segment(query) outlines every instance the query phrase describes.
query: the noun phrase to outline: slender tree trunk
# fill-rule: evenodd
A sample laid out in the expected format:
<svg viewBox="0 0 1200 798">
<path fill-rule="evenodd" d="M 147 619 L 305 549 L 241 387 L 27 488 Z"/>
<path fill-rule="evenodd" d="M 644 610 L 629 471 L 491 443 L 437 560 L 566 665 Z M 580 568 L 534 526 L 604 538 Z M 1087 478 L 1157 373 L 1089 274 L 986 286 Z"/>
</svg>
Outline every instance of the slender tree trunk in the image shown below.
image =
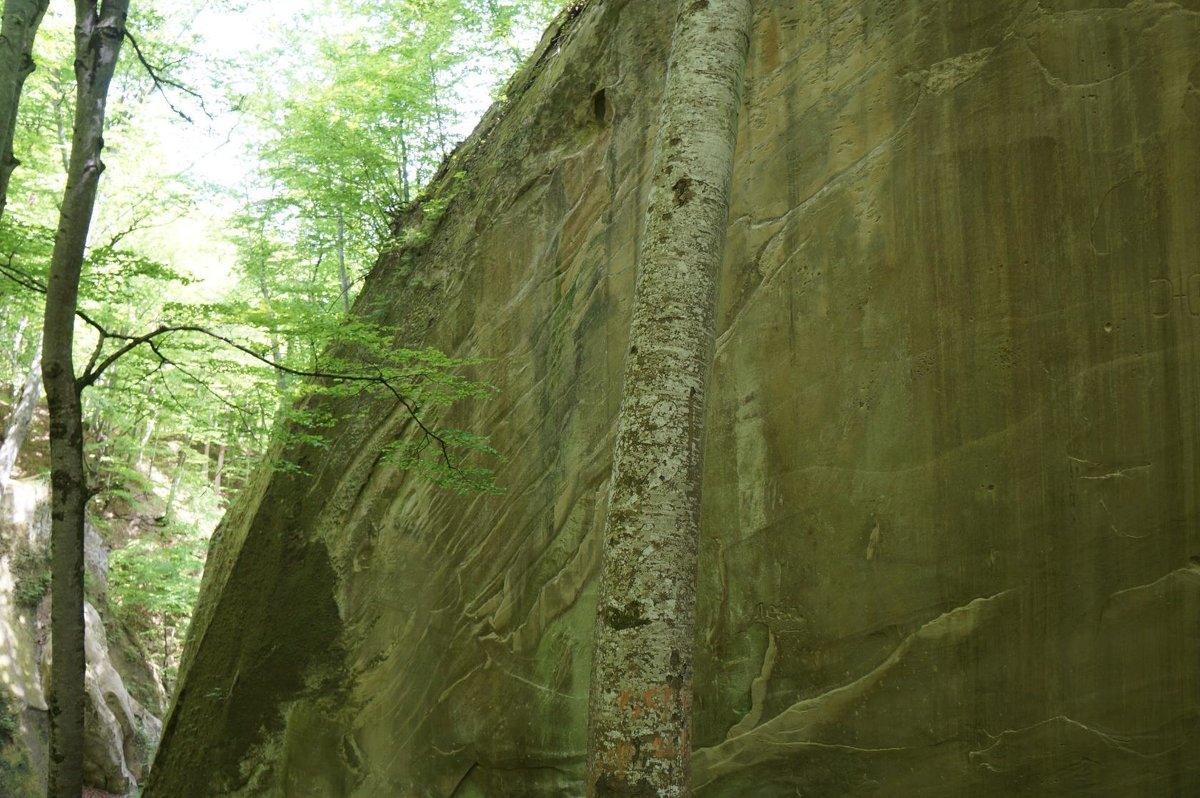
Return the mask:
<svg viewBox="0 0 1200 798">
<path fill-rule="evenodd" d="M 282 370 L 276 369 L 275 372 L 277 389 L 281 397 L 286 394 L 288 386 L 287 376 Z M 275 363 L 284 363 L 283 351 L 277 337 L 272 333 L 271 339 L 272 343 L 272 356 Z"/>
<path fill-rule="evenodd" d="M 42 345 L 40 339 L 35 347 L 33 360 L 29 370 L 6 432 L 4 440 L 0 447 L 0 494 L 4 485 L 11 475 L 18 455 L 27 437 L 40 394 L 42 382 Z"/>
<path fill-rule="evenodd" d="M 260 271 L 258 275 L 260 292 L 268 309 L 272 307 L 272 297 L 264 274 Z M 275 363 L 283 363 L 283 355 L 278 337 L 273 331 L 271 335 L 272 356 Z M 281 370 L 275 369 L 277 388 L 281 395 L 287 392 L 287 375 Z"/>
<path fill-rule="evenodd" d="M 214 477 L 214 490 L 218 498 L 221 494 L 223 473 L 225 464 L 226 452 L 226 447 L 224 443 L 219 447 L 216 467 Z"/>
<path fill-rule="evenodd" d="M 139 469 L 143 466 L 147 449 L 156 429 L 156 421 L 157 419 L 156 414 L 151 416 L 148 421 L 139 445 L 138 455 L 134 463 L 134 468 Z"/>
<path fill-rule="evenodd" d="M 84 468 L 81 385 L 75 376 L 72 351 L 80 275 L 100 177 L 104 167 L 100 158 L 108 92 L 123 39 L 129 0 L 76 0 L 75 59 L 77 95 L 70 165 L 50 267 L 43 335 L 43 372 L 50 414 L 51 476 L 51 629 L 53 656 L 51 668 L 49 798 L 79 798 L 82 790 L 85 655 L 84 650 L 84 519 L 88 493 Z"/>
<path fill-rule="evenodd" d="M 62 165 L 65 173 L 69 170 L 70 149 L 66 134 L 66 128 L 62 103 L 56 103 L 55 108 L 55 114 L 58 148 Z"/>
<path fill-rule="evenodd" d="M 449 138 L 446 131 L 444 116 L 444 108 L 441 103 L 439 92 L 438 78 L 432 53 L 429 57 L 429 76 L 433 105 L 434 119 L 436 124 L 437 138 L 437 145 L 442 158 L 448 155 L 447 146 Z"/>
<path fill-rule="evenodd" d="M 163 516 L 164 523 L 171 524 L 174 508 L 186 463 L 188 449 L 192 446 L 189 438 L 181 447 L 177 459 L 170 489 Z"/>
<path fill-rule="evenodd" d="M 89 411 L 85 412 L 85 435 L 90 437 L 92 442 L 92 449 L 91 453 L 93 465 L 90 469 L 91 473 L 96 473 L 110 452 L 114 439 L 122 433 L 105 410 L 104 406 L 100 403 L 93 402 Z M 115 371 L 109 371 L 104 377 L 105 385 L 110 389 L 115 390 L 118 385 Z"/>
<path fill-rule="evenodd" d="M 407 205 L 410 200 L 410 183 L 408 173 L 409 167 L 408 147 L 402 132 L 397 138 L 397 148 L 399 185 L 401 193 L 401 201 L 403 205 Z"/>
<path fill-rule="evenodd" d="M 589 708 L 588 789 L 591 796 L 684 796 L 690 793 L 692 685 L 696 572 L 700 515 L 705 396 L 712 360 L 718 281 L 726 235 L 728 203 L 744 69 L 752 19 L 751 0 L 681 0 L 663 102 L 652 189 L 639 258 L 639 270 L 614 451 Z"/>
<path fill-rule="evenodd" d="M 16 383 L 15 379 L 22 369 L 20 358 L 24 344 L 24 334 L 29 322 L 28 316 L 22 316 L 18 322 L 14 333 L 10 351 L 6 352 L 7 359 L 12 369 L 14 382 L 11 386 L 11 394 L 15 399 L 19 396 L 23 383 Z"/>
<path fill-rule="evenodd" d="M 350 299 L 350 285 L 346 267 L 345 244 L 345 222 L 343 213 L 339 208 L 337 216 L 338 225 L 337 230 L 337 251 L 341 297 L 345 313 L 349 313 L 351 308 Z"/>
<path fill-rule="evenodd" d="M 0 216 L 6 207 L 9 183 L 13 172 L 19 164 L 13 150 L 19 104 L 25 80 L 35 69 L 32 50 L 36 34 L 47 9 L 49 0 L 4 0 L 3 14 L 0 23 Z"/>
</svg>

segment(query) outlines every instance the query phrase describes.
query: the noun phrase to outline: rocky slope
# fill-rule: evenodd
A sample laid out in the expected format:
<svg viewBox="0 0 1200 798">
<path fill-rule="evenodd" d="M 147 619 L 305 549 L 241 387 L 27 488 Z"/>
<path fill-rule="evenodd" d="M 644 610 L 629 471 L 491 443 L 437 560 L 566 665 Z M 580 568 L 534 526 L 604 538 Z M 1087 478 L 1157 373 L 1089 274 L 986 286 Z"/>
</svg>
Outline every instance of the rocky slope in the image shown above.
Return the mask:
<svg viewBox="0 0 1200 798">
<path fill-rule="evenodd" d="M 33 798 L 44 794 L 49 736 L 46 694 L 49 678 L 50 649 L 48 575 L 49 537 L 49 486 L 40 480 L 14 480 L 0 484 L 0 681 L 0 795 L 16 798 Z M 117 664 L 133 677 L 136 656 L 111 650 L 104 623 L 94 605 L 85 603 L 86 636 L 85 784 L 118 794 L 130 793 L 141 781 L 161 733 L 161 721 L 131 695 Z M 86 561 L 89 594 L 102 596 L 106 589 L 108 561 L 106 547 L 90 524 L 87 530 Z M 154 682 L 147 673 L 138 675 L 142 683 Z"/>
<path fill-rule="evenodd" d="M 1200 264 L 1200 2 L 1135 0 L 764 0 L 758 4 L 729 233 L 709 432 L 701 577 L 695 771 L 699 796 L 1150 796 L 1200 793 Z M 559 796 L 580 794 L 595 579 L 638 238 L 671 26 L 664 3 L 595 0 L 555 36 L 452 162 L 437 192 L 458 194 L 425 240 L 383 257 L 356 311 L 403 327 L 406 340 L 489 359 L 477 373 L 501 389 L 497 401 L 460 407 L 454 424 L 490 434 L 505 456 L 503 496 L 455 497 L 391 467 L 381 455 L 405 422 L 387 403 L 330 406 L 343 417 L 325 449 L 286 453 L 308 473 L 263 473 L 217 536 L 176 697 L 147 796 Z"/>
</svg>

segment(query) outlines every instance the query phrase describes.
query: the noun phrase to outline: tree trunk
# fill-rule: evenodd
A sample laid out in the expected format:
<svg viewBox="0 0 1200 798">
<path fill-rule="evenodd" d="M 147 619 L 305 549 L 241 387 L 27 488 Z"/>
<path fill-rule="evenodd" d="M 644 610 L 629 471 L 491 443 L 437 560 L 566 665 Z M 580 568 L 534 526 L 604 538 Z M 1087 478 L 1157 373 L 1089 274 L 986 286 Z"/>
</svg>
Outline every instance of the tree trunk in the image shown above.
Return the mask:
<svg viewBox="0 0 1200 798">
<path fill-rule="evenodd" d="M 38 401 L 42 383 L 42 345 L 40 339 L 35 347 L 33 360 L 29 370 L 6 432 L 4 440 L 0 447 L 0 493 L 2 493 L 4 484 L 10 477 L 20 450 L 26 440 Z"/>
<path fill-rule="evenodd" d="M 409 166 L 408 147 L 402 133 L 397 136 L 397 150 L 398 170 L 401 204 L 405 206 L 410 202 L 410 183 L 408 175 Z"/>
<path fill-rule="evenodd" d="M 742 80 L 752 21 L 751 0 L 684 0 L 680 3 L 662 110 L 651 194 L 641 247 L 622 400 L 614 450 L 589 707 L 588 789 L 591 796 L 682 796 L 690 793 L 692 686 L 695 596 L 701 489 L 705 397 L 714 346 L 717 287 L 724 246 Z"/>
<path fill-rule="evenodd" d="M 264 274 L 261 270 L 257 275 L 259 283 L 259 290 L 269 311 L 272 307 L 272 296 Z M 278 364 L 283 362 L 283 356 L 279 340 L 274 330 L 271 334 L 271 350 L 274 363 Z M 277 388 L 281 395 L 286 394 L 287 390 L 287 376 L 281 369 L 275 369 Z"/>
<path fill-rule="evenodd" d="M 70 167 L 70 149 L 66 134 L 66 129 L 62 105 L 56 103 L 55 108 L 56 129 L 59 154 L 64 173 L 68 172 Z"/>
<path fill-rule="evenodd" d="M 216 467 L 214 477 L 214 492 L 220 498 L 222 487 L 222 481 L 226 455 L 226 447 L 223 442 L 219 449 Z"/>
<path fill-rule="evenodd" d="M 275 369 L 276 383 L 278 391 L 281 397 L 286 395 L 288 387 L 288 382 L 286 373 L 279 369 Z M 278 364 L 284 362 L 283 350 L 277 337 L 272 333 L 271 337 L 273 362 Z"/>
<path fill-rule="evenodd" d="M 50 414 L 51 476 L 51 615 L 52 655 L 50 697 L 49 797 L 54 798 L 79 798 L 82 792 L 85 653 L 84 648 L 84 519 L 88 493 L 84 468 L 81 387 L 74 374 L 73 351 L 74 323 L 82 265 L 103 164 L 100 158 L 108 91 L 123 40 L 129 0 L 76 0 L 75 61 L 77 93 L 70 165 L 50 267 L 43 335 L 43 372 Z"/>
<path fill-rule="evenodd" d="M 4 213 L 10 179 L 18 163 L 13 150 L 19 104 L 25 80 L 36 68 L 31 54 L 35 37 L 50 0 L 4 0 L 3 16 L 0 22 L 0 215 Z"/>
<path fill-rule="evenodd" d="M 344 311 L 348 314 L 351 308 L 350 297 L 350 285 L 346 268 L 345 245 L 345 224 L 343 212 L 339 209 L 338 213 L 337 242 L 337 252 L 341 295 Z"/>
<path fill-rule="evenodd" d="M 441 157 L 445 158 L 448 154 L 447 147 L 449 136 L 447 135 L 444 117 L 444 111 L 439 94 L 438 76 L 431 51 L 429 58 L 429 75 L 432 104 L 437 135 L 436 141 Z"/>
<path fill-rule="evenodd" d="M 139 469 L 143 466 L 145 459 L 147 449 L 154 434 L 156 427 L 157 415 L 153 414 L 148 421 L 139 445 L 138 455 L 134 463 L 134 468 Z M 150 392 L 151 399 L 153 395 L 153 388 Z"/>
<path fill-rule="evenodd" d="M 188 451 L 191 446 L 190 437 L 180 448 L 176 462 L 170 489 L 163 516 L 163 522 L 169 525 L 173 520 L 174 508 L 185 467 Z"/>
<path fill-rule="evenodd" d="M 24 334 L 29 322 L 28 317 L 23 315 L 17 323 L 10 350 L 6 352 L 7 360 L 11 366 L 14 382 L 11 386 L 11 396 L 15 399 L 19 396 L 23 383 L 15 382 L 17 376 L 23 368 L 20 359 L 24 344 Z"/>
</svg>

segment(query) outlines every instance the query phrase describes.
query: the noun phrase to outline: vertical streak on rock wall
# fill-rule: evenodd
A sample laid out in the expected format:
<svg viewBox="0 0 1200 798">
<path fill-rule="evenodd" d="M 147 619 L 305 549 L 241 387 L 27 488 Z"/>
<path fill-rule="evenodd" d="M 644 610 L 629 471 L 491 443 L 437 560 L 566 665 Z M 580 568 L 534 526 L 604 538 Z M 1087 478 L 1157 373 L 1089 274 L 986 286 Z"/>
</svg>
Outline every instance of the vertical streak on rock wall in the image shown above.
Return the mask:
<svg viewBox="0 0 1200 798">
<path fill-rule="evenodd" d="M 1200 684 L 1197 464 L 1197 340 L 1187 288 L 1200 226 L 1188 209 L 1200 194 L 1196 99 L 1200 7 L 1057 0 L 1053 2 L 782 4 L 759 20 L 750 81 L 751 119 L 734 204 L 723 334 L 718 344 L 706 497 L 700 621 L 710 647 L 698 662 L 697 777 L 703 795 L 1154 795 L 1196 789 Z M 774 638 L 771 674 L 755 690 Z"/>
</svg>

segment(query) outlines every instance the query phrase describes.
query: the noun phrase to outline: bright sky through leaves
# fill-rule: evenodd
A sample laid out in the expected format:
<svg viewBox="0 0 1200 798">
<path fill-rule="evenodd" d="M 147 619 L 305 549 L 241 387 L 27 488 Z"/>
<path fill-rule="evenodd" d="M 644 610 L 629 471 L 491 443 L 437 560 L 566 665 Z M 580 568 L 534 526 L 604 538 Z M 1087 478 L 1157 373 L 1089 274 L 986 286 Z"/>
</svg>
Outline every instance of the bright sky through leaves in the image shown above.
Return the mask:
<svg viewBox="0 0 1200 798">
<path fill-rule="evenodd" d="M 161 221 L 154 230 L 139 234 L 179 268 L 201 280 L 187 290 L 192 297 L 219 293 L 228 287 L 235 255 L 225 235 L 226 218 L 248 199 L 264 199 L 264 188 L 252 179 L 260 169 L 264 133 L 254 117 L 253 98 L 264 94 L 282 97 L 297 93 L 296 74 L 303 74 L 308 53 L 325 36 L 351 34 L 355 25 L 339 14 L 332 0 L 298 0 L 282 3 L 265 0 L 213 0 L 179 14 L 165 13 L 160 37 L 194 49 L 181 70 L 166 73 L 200 94 L 204 103 L 169 87 L 150 98 L 139 112 L 158 147 L 129 153 L 111 149 L 105 154 L 110 170 L 106 177 L 118 180 L 122 170 L 147 169 L 149 159 L 158 175 L 183 177 L 192 186 L 208 184 L 213 189 L 177 219 Z M 446 128 L 452 142 L 466 138 L 490 105 L 494 88 L 505 80 L 513 65 L 488 56 L 477 56 L 466 74 L 456 76 L 452 103 L 458 115 Z M 536 26 L 515 27 L 509 42 L 524 53 L 532 49 L 542 33 L 541 18 Z M 184 123 L 171 104 L 194 120 Z M 58 8 L 59 24 L 67 25 L 63 8 Z M 187 252 L 186 258 L 179 258 L 173 251 Z M 134 58 L 131 48 L 123 57 Z"/>
</svg>

